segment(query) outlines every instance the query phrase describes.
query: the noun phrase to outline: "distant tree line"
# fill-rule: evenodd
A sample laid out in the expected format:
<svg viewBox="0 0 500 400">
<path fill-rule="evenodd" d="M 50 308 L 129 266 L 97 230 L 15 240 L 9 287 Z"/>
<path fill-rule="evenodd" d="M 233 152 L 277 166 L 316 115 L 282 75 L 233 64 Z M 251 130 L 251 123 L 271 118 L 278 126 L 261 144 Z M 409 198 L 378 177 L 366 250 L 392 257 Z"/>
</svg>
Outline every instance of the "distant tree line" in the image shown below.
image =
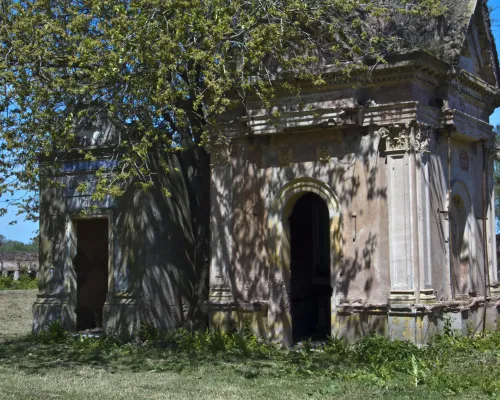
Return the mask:
<svg viewBox="0 0 500 400">
<path fill-rule="evenodd" d="M 9 251 L 28 252 L 38 252 L 38 240 L 34 239 L 29 243 L 24 243 L 19 241 L 7 239 L 5 236 L 0 234 L 0 252 L 5 251 L 5 252 Z"/>
</svg>

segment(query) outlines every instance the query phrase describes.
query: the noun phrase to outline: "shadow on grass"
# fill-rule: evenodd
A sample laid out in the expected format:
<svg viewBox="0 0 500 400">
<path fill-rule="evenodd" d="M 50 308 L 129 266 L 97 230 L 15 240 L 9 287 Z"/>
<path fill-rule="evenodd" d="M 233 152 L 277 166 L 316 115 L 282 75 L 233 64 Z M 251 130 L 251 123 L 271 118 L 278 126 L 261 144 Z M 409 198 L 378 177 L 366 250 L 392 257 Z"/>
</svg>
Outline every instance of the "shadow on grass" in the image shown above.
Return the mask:
<svg viewBox="0 0 500 400">
<path fill-rule="evenodd" d="M 84 366 L 89 366 L 112 372 L 125 370 L 135 372 L 160 372 L 165 371 L 176 372 L 191 371 L 203 366 L 209 366 L 215 368 L 231 368 L 236 372 L 248 378 L 258 377 L 264 369 L 275 368 L 276 354 L 272 357 L 256 352 L 246 353 L 232 349 L 228 351 L 207 351 L 207 349 L 195 349 L 177 348 L 170 343 L 166 344 L 162 342 L 148 343 L 132 343 L 122 342 L 113 338 L 102 338 L 66 337 L 53 340 L 38 336 L 28 336 L 0 343 L 0 364 L 4 366 L 10 366 L 28 373 L 43 374 L 52 369 L 65 368 L 78 368 Z"/>
</svg>

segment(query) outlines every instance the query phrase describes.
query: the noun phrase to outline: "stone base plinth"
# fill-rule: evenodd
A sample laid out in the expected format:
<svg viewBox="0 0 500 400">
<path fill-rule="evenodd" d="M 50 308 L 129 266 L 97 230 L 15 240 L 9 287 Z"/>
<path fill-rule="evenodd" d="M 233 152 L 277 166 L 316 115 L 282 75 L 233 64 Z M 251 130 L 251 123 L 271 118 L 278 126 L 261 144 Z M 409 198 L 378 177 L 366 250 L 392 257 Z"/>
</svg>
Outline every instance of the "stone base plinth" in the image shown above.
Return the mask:
<svg viewBox="0 0 500 400">
<path fill-rule="evenodd" d="M 33 328 L 32 330 L 33 334 L 37 334 L 47 329 L 51 323 L 58 321 L 66 331 L 74 331 L 76 328 L 76 314 L 71 309 L 65 300 L 58 296 L 54 296 L 39 294 L 32 308 L 33 312 Z"/>
<path fill-rule="evenodd" d="M 420 304 L 431 304 L 436 303 L 437 299 L 435 295 L 435 291 L 432 289 L 422 289 L 424 290 L 420 290 L 419 301 Z"/>
<path fill-rule="evenodd" d="M 415 304 L 416 302 L 416 295 L 414 290 L 391 290 L 390 293 L 389 299 L 389 303 L 392 305 L 404 305 Z"/>
<path fill-rule="evenodd" d="M 387 317 L 387 305 L 375 306 L 343 305 L 337 307 L 337 311 L 332 314 L 332 336 L 337 337 L 341 337 L 351 343 L 355 342 L 364 336 L 372 334 L 387 336 L 388 332 Z"/>
<path fill-rule="evenodd" d="M 139 304 L 137 296 L 125 293 L 117 293 L 113 294 L 108 294 L 106 303 L 104 304 L 103 311 L 103 328 L 106 333 L 113 334 L 125 334 L 132 335 L 137 332 L 140 326 L 140 319 Z"/>
<path fill-rule="evenodd" d="M 435 331 L 435 328 L 431 322 L 430 313 L 424 306 L 414 306 L 396 305 L 392 304 L 388 313 L 388 334 L 391 339 L 396 340 L 409 341 L 418 345 L 421 345 L 425 343 L 431 338 Z"/>
<path fill-rule="evenodd" d="M 491 286 L 490 289 L 490 296 L 492 300 L 500 300 L 500 286 Z"/>
</svg>

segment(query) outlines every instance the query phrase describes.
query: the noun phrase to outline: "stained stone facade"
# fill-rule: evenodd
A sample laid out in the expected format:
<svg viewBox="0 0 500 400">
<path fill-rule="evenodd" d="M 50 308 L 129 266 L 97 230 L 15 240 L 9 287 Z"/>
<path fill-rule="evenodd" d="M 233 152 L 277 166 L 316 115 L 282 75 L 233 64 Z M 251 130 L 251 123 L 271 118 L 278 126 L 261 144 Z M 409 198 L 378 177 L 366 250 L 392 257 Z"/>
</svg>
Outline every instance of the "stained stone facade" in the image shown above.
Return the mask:
<svg viewBox="0 0 500 400">
<path fill-rule="evenodd" d="M 209 299 L 210 323 L 213 328 L 249 324 L 262 335 L 291 345 L 304 338 L 324 335 L 325 331 L 354 340 L 369 331 L 422 344 L 441 328 L 448 317 L 454 330 L 497 329 L 499 291 L 497 274 L 492 171 L 494 136 L 487 120 L 498 104 L 498 72 L 494 45 L 488 37 L 489 28 L 480 1 L 471 17 L 461 56 L 452 63 L 418 50 L 388 58 L 388 65 L 374 67 L 370 81 L 356 85 L 340 80 L 333 69 L 323 71 L 327 84 L 322 87 L 302 87 L 300 107 L 292 96 L 282 96 L 273 110 L 263 110 L 257 98 L 244 115 L 235 112 L 221 123 L 224 140 L 218 139 L 219 146 L 212 160 L 212 250 Z M 326 233 L 314 213 L 325 219 Z M 325 213 L 314 202 L 322 203 Z"/>
<path fill-rule="evenodd" d="M 73 192 L 78 183 L 90 179 L 98 164 L 69 161 L 62 179 L 68 184 L 64 192 L 53 189 L 42 191 L 41 234 L 41 280 L 39 297 L 34 306 L 35 332 L 51 319 L 62 319 L 70 329 L 78 329 L 78 315 L 101 320 L 106 329 L 133 328 L 150 316 L 159 328 L 172 329 L 194 319 L 215 329 L 249 326 L 259 335 L 290 345 L 307 337 L 320 338 L 332 333 L 353 341 L 369 331 L 422 344 L 443 327 L 448 317 L 454 330 L 497 329 L 499 294 L 496 254 L 492 164 L 494 134 L 487 120 L 499 103 L 498 66 L 484 2 L 462 1 L 467 17 L 465 26 L 453 28 L 460 34 L 461 52 L 444 56 L 416 50 L 387 57 L 387 64 L 373 66 L 369 79 L 341 80 L 334 68 L 322 67 L 326 86 L 302 86 L 301 105 L 294 96 L 279 96 L 273 113 L 262 108 L 258 99 L 248 102 L 246 111 L 235 110 L 220 118 L 220 135 L 215 133 L 206 149 L 211 158 L 210 213 L 211 251 L 208 293 L 197 287 L 203 279 L 186 255 L 196 243 L 192 233 L 181 230 L 179 222 L 188 212 L 174 200 L 164 201 L 158 193 L 146 195 L 131 191 L 121 200 L 106 199 L 94 213 L 80 216 L 87 197 Z M 101 308 L 92 305 L 86 298 L 97 291 L 103 298 Z M 106 276 L 105 285 L 96 284 L 91 276 Z M 92 271 L 84 270 L 89 263 L 95 266 Z"/>
</svg>

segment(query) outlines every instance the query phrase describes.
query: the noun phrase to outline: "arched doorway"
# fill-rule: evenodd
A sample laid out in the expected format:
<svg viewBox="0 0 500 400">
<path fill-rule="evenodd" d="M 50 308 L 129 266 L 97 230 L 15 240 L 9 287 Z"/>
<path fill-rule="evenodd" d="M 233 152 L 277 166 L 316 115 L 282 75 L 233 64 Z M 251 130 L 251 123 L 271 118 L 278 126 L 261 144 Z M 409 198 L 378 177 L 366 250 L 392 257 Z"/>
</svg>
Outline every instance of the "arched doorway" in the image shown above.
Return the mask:
<svg viewBox="0 0 500 400">
<path fill-rule="evenodd" d="M 331 334 L 331 302 L 332 290 L 330 276 L 330 228 L 329 211 L 326 203 L 318 194 L 308 193 L 301 196 L 296 202 L 289 218 L 290 234 L 290 267 L 291 271 L 290 284 L 291 315 L 292 319 L 292 334 L 294 343 L 309 338 L 318 340 L 324 339 Z"/>
<path fill-rule="evenodd" d="M 471 261 L 470 248 L 470 242 L 471 238 L 470 231 L 470 226 L 468 226 L 468 217 L 469 211 L 466 207 L 463 198 L 457 194 L 452 197 L 450 212 L 450 225 L 451 241 L 450 245 L 451 267 L 451 287 L 454 298 L 458 299 L 469 296 L 470 263 Z"/>
</svg>

